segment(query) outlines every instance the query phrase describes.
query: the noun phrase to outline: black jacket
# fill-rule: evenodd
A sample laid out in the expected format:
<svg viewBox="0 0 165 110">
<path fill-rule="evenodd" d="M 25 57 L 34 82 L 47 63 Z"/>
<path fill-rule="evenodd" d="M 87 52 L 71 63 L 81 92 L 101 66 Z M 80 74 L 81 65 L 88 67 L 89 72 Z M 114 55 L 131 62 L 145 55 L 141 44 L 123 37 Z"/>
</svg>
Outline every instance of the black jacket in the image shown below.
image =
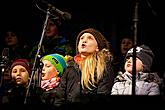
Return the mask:
<svg viewBox="0 0 165 110">
<path fill-rule="evenodd" d="M 89 90 L 83 90 L 81 86 L 81 73 L 77 65 L 72 66 L 67 68 L 66 70 L 62 77 L 61 81 L 59 85 L 60 86 L 53 90 L 54 96 L 54 101 L 50 103 L 52 103 L 54 105 L 59 107 L 60 106 L 68 104 L 81 103 L 88 103 L 94 100 L 96 100 L 97 97 L 101 95 L 105 96 L 110 94 L 113 85 L 114 79 L 114 73 L 111 66 L 111 63 L 107 61 L 106 64 L 106 69 L 104 72 L 103 78 L 100 80 L 97 86 L 97 88 L 91 91 Z"/>
</svg>

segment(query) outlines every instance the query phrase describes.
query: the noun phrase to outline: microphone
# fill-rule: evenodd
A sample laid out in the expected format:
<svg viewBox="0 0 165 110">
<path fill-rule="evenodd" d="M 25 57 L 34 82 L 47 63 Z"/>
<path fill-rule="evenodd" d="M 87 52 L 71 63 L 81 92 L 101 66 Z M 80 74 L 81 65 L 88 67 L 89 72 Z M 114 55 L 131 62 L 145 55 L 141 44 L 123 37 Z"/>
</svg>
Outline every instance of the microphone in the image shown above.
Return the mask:
<svg viewBox="0 0 165 110">
<path fill-rule="evenodd" d="M 8 63 L 9 59 L 9 48 L 4 48 L 2 52 L 2 57 L 1 55 L 2 59 L 1 66 L 6 65 Z"/>
<path fill-rule="evenodd" d="M 41 0 L 41 2 L 47 5 L 51 12 L 54 12 L 60 14 L 58 15 L 62 15 L 60 16 L 65 20 L 70 20 L 71 18 L 71 14 L 67 12 L 64 12 L 60 10 L 51 4 L 43 0 Z"/>
<path fill-rule="evenodd" d="M 9 53 L 9 48 L 4 48 L 2 52 L 2 59 L 8 59 Z"/>
</svg>

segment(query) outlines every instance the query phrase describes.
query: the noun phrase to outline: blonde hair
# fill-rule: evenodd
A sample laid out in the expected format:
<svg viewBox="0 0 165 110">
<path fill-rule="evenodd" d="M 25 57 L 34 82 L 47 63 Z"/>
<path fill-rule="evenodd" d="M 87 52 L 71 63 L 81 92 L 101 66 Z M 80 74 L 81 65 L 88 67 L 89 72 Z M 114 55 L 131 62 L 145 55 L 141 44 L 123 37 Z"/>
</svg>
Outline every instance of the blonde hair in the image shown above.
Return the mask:
<svg viewBox="0 0 165 110">
<path fill-rule="evenodd" d="M 94 88 L 96 88 L 99 81 L 102 77 L 105 69 L 106 69 L 106 64 L 105 62 L 109 60 L 112 61 L 112 54 L 108 51 L 110 50 L 104 49 L 100 50 L 102 51 L 92 53 L 92 54 L 88 56 L 83 60 L 80 62 L 79 67 L 82 73 L 81 79 L 82 89 L 87 88 L 91 90 Z"/>
</svg>

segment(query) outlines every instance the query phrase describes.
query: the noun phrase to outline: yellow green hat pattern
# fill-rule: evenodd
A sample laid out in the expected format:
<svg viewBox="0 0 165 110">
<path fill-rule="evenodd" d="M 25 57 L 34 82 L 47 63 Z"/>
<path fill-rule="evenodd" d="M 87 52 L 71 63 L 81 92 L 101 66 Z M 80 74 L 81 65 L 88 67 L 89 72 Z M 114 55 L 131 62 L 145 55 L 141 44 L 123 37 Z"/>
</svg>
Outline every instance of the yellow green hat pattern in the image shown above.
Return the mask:
<svg viewBox="0 0 165 110">
<path fill-rule="evenodd" d="M 59 72 L 60 77 L 61 76 L 66 68 L 67 67 L 66 62 L 66 61 L 65 57 L 59 54 L 51 54 L 44 56 L 41 60 L 41 61 L 46 60 L 50 61 L 56 68 Z"/>
</svg>

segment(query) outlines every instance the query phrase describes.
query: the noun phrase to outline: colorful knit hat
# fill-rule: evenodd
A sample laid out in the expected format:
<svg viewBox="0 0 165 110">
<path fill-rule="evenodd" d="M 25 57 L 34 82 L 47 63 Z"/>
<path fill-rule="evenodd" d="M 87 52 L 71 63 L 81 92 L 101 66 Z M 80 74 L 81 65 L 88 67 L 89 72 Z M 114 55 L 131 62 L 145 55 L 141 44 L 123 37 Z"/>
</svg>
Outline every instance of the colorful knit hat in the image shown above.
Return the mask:
<svg viewBox="0 0 165 110">
<path fill-rule="evenodd" d="M 105 37 L 101 34 L 103 33 L 101 33 L 97 30 L 92 28 L 88 28 L 88 29 L 83 30 L 78 34 L 76 42 L 76 50 L 78 54 L 78 50 L 77 49 L 80 38 L 84 33 L 88 33 L 92 34 L 95 38 L 98 44 L 99 51 L 100 50 L 102 50 L 103 48 L 107 49 L 111 49 L 109 47 L 109 44 Z"/>
<path fill-rule="evenodd" d="M 41 58 L 41 61 L 46 60 L 50 61 L 56 68 L 59 72 L 60 77 L 61 76 L 66 68 L 67 67 L 66 62 L 66 61 L 65 57 L 59 54 L 51 54 L 47 55 Z"/>
<path fill-rule="evenodd" d="M 17 59 L 12 63 L 11 67 L 11 71 L 12 70 L 14 66 L 19 65 L 21 65 L 26 68 L 27 72 L 28 70 L 29 75 L 31 75 L 31 66 L 28 60 L 26 59 Z"/>
</svg>

